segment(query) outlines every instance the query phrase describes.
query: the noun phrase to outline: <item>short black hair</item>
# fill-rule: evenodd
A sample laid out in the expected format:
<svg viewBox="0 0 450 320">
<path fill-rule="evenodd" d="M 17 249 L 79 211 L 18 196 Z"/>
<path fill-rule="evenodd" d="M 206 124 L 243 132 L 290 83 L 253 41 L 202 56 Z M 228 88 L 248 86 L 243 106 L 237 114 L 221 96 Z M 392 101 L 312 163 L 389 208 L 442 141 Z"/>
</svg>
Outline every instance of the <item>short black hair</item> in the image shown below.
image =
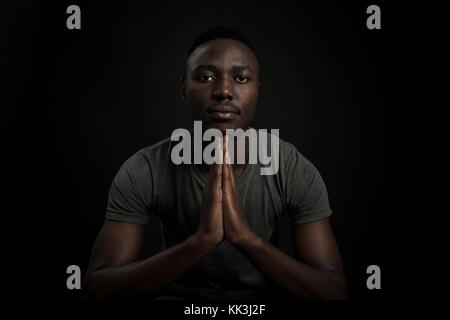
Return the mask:
<svg viewBox="0 0 450 320">
<path fill-rule="evenodd" d="M 247 36 L 243 31 L 233 27 L 223 26 L 224 25 L 219 25 L 210 28 L 204 31 L 195 38 L 190 47 L 187 55 L 186 60 L 196 48 L 207 41 L 219 38 L 230 38 L 241 42 L 247 45 L 253 52 L 256 55 L 254 48 L 251 42 Z"/>
</svg>

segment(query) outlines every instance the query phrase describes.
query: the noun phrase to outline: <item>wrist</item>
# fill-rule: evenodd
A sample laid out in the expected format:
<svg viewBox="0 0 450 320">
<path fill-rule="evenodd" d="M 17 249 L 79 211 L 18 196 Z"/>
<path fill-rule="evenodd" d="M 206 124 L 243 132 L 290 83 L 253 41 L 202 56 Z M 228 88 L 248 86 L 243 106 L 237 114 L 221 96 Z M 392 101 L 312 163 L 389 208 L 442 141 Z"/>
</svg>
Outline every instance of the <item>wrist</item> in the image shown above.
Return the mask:
<svg viewBox="0 0 450 320">
<path fill-rule="evenodd" d="M 249 232 L 249 233 L 243 236 L 237 238 L 230 243 L 237 248 L 239 250 L 247 250 L 253 248 L 255 248 L 259 246 L 264 242 L 262 238 L 260 238 L 257 234 L 253 232 Z"/>
<path fill-rule="evenodd" d="M 202 255 L 207 255 L 212 252 L 214 251 L 217 246 L 211 243 L 206 236 L 199 233 L 196 233 L 191 236 L 188 239 L 189 245 L 190 243 L 191 248 L 197 252 Z"/>
</svg>

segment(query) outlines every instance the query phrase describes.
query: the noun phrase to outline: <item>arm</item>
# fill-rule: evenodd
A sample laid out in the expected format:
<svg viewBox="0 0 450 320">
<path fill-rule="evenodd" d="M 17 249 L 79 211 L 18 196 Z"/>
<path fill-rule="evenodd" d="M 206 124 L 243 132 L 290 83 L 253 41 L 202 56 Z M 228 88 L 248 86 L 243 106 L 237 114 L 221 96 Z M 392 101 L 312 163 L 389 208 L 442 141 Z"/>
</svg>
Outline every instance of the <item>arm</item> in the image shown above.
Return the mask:
<svg viewBox="0 0 450 320">
<path fill-rule="evenodd" d="M 203 195 L 202 211 L 196 233 L 180 243 L 144 260 L 138 261 L 141 252 L 146 230 L 144 225 L 106 220 L 94 244 L 84 284 L 84 298 L 95 300 L 123 297 L 154 296 L 158 294 L 215 249 L 223 241 L 223 226 L 221 189 L 222 171 L 222 165 L 212 165 L 207 185 Z M 151 176 L 151 172 L 134 162 L 121 168 L 112 185 L 109 198 L 109 206 L 116 212 L 121 212 L 135 216 L 144 216 L 147 207 L 140 197 L 140 193 L 136 193 L 136 181 L 140 182 L 139 187 L 142 193 L 151 193 L 150 189 L 152 185 L 146 177 Z M 133 161 L 139 161 L 141 158 L 133 158 Z"/>
<path fill-rule="evenodd" d="M 137 261 L 142 248 L 145 232 L 145 226 L 135 224 L 106 220 L 95 242 L 85 280 L 85 299 L 94 300 L 101 300 L 118 297 L 124 297 L 151 296 L 156 294 L 161 290 L 171 284 L 187 270 L 193 266 L 211 251 L 205 243 L 204 238 L 198 234 L 193 235 L 183 242 L 142 261 Z"/>
<path fill-rule="evenodd" d="M 223 211 L 225 235 L 228 241 L 250 260 L 265 276 L 300 299 L 347 299 L 346 284 L 339 252 L 328 218 L 309 223 L 295 225 L 295 248 L 300 261 L 293 258 L 261 239 L 251 228 L 246 218 L 235 182 L 232 168 L 227 159 L 227 146 L 225 142 L 224 163 L 222 180 L 223 190 Z"/>
<path fill-rule="evenodd" d="M 183 242 L 142 261 L 138 261 L 145 235 L 145 226 L 129 223 L 117 222 L 106 220 L 94 245 L 85 281 L 85 298 L 99 300 L 117 297 L 153 296 L 172 283 L 184 273 L 195 265 L 204 257 L 214 250 L 223 241 L 223 226 L 221 190 L 222 170 L 222 165 L 213 165 L 210 174 L 203 198 L 203 205 L 199 225 L 196 233 Z"/>
<path fill-rule="evenodd" d="M 309 223 L 296 225 L 294 239 L 295 248 L 299 261 L 291 257 L 253 234 L 251 238 L 235 245 L 265 276 L 300 299 L 347 299 L 346 281 L 338 248 L 334 238 L 328 218 Z"/>
</svg>

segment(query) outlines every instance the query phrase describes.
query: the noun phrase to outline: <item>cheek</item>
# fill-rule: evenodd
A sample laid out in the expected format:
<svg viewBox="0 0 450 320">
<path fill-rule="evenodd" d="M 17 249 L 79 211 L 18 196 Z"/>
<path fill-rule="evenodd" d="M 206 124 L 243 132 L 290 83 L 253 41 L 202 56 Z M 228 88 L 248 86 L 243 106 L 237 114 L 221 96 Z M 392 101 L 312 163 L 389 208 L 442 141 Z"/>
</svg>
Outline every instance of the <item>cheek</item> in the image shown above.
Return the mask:
<svg viewBox="0 0 450 320">
<path fill-rule="evenodd" d="M 242 98 L 243 96 L 245 102 L 244 105 L 243 111 L 245 112 L 245 117 L 251 117 L 255 114 L 258 98 L 258 88 L 256 87 L 251 87 L 242 92 Z"/>
<path fill-rule="evenodd" d="M 196 86 L 192 86 L 186 89 L 186 99 L 188 106 L 190 110 L 193 115 L 198 115 L 201 113 L 202 109 L 209 97 L 208 88 L 204 86 L 202 87 Z"/>
<path fill-rule="evenodd" d="M 196 84 L 189 86 L 188 91 L 188 92 L 191 97 L 192 95 L 192 99 L 198 100 L 202 100 L 209 97 L 210 95 L 211 90 L 208 84 Z"/>
</svg>

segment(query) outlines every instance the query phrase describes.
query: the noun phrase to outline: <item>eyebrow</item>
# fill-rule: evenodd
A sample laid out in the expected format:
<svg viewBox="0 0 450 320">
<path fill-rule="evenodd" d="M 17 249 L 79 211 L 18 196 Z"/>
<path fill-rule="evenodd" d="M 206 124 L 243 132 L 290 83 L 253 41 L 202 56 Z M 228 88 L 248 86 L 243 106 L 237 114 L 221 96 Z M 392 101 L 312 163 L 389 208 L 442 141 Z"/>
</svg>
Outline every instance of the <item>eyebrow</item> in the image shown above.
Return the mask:
<svg viewBox="0 0 450 320">
<path fill-rule="evenodd" d="M 205 69 L 210 70 L 214 72 L 217 72 L 218 70 L 216 66 L 208 64 L 200 64 L 202 65 L 198 65 L 194 70 L 194 72 L 198 71 L 200 69 Z M 248 69 L 248 70 L 252 71 L 252 69 L 250 66 L 246 65 L 237 65 L 232 67 L 232 70 L 236 72 L 237 71 L 243 71 Z"/>
</svg>

